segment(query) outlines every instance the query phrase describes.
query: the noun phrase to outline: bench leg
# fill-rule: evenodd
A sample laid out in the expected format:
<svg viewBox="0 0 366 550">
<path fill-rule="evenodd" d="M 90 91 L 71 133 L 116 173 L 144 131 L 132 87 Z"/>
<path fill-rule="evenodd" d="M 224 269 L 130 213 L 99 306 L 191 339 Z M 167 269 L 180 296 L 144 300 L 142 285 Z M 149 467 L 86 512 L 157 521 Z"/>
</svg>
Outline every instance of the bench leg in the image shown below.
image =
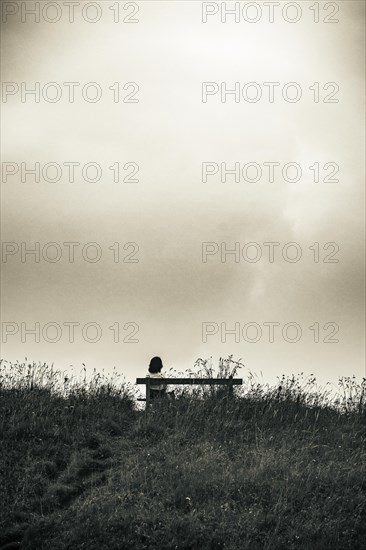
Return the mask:
<svg viewBox="0 0 366 550">
<path fill-rule="evenodd" d="M 146 397 L 145 416 L 146 421 L 148 418 L 148 414 L 150 407 L 150 380 L 148 379 L 146 383 Z"/>
</svg>

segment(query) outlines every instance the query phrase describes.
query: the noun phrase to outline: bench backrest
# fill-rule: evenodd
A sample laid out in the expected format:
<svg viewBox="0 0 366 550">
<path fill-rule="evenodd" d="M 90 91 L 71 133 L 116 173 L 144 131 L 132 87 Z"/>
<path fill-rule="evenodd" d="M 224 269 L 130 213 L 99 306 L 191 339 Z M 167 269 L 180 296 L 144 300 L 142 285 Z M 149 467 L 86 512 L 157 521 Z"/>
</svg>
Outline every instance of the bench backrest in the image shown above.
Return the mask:
<svg viewBox="0 0 366 550">
<path fill-rule="evenodd" d="M 163 378 L 148 377 L 144 378 L 136 378 L 136 384 L 140 384 L 148 385 L 150 382 L 153 385 L 170 385 L 174 384 L 179 385 L 242 385 L 243 381 L 241 378 L 178 378 Z"/>
</svg>

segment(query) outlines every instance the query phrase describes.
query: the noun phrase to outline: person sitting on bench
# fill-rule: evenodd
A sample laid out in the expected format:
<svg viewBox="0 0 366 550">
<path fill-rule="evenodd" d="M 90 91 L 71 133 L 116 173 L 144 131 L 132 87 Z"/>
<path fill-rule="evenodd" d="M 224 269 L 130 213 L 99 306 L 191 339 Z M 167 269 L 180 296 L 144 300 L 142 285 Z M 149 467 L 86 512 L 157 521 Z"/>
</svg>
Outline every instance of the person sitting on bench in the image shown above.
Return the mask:
<svg viewBox="0 0 366 550">
<path fill-rule="evenodd" d="M 151 359 L 149 366 L 148 373 L 146 376 L 155 379 L 164 378 L 161 372 L 163 366 L 161 358 L 156 356 Z M 162 397 L 166 395 L 166 386 L 159 384 L 154 382 L 153 384 L 151 381 L 150 388 L 150 400 L 158 397 Z"/>
</svg>

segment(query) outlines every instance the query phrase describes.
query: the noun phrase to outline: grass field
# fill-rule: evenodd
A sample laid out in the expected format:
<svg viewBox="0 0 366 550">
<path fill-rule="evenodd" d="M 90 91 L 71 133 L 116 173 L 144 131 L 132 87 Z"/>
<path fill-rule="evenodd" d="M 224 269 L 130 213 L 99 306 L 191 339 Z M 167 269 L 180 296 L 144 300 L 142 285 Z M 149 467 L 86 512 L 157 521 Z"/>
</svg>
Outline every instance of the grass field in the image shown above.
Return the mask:
<svg viewBox="0 0 366 550">
<path fill-rule="evenodd" d="M 146 421 L 144 411 L 137 409 L 133 387 L 96 375 L 93 379 L 67 385 L 67 379 L 60 386 L 60 375 L 45 365 L 10 364 L 2 361 L 0 373 L 1 500 L 0 547 L 45 550 L 76 549 L 97 550 L 108 549 L 277 549 L 360 549 L 365 547 L 366 533 L 366 430 L 365 381 L 360 385 L 353 379 L 341 379 L 338 398 L 331 404 L 326 393 L 312 391 L 316 381 L 282 377 L 276 387 L 268 388 L 252 380 L 231 397 L 222 390 L 178 392 L 175 400 L 164 400 L 155 404 Z"/>
</svg>

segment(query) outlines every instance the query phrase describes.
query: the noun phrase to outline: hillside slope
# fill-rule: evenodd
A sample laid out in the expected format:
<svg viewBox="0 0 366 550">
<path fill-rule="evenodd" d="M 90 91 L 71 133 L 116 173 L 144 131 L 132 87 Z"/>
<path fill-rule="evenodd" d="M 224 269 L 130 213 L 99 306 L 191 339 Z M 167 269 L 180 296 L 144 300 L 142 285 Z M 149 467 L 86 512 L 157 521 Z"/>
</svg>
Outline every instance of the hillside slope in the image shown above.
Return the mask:
<svg viewBox="0 0 366 550">
<path fill-rule="evenodd" d="M 117 389 L 105 384 L 91 390 L 79 388 L 62 397 L 48 388 L 21 384 L 11 387 L 0 386 L 1 486 L 0 548 L 49 549 L 55 550 L 72 549 L 221 549 L 361 549 L 366 539 L 366 441 L 365 409 L 360 406 L 342 414 L 329 407 L 308 405 L 304 396 L 278 390 L 267 395 L 256 392 L 242 396 L 230 397 L 221 392 L 204 396 L 182 395 L 175 400 L 157 403 L 146 420 L 143 411 L 136 410 L 133 397 L 128 389 Z"/>
</svg>

